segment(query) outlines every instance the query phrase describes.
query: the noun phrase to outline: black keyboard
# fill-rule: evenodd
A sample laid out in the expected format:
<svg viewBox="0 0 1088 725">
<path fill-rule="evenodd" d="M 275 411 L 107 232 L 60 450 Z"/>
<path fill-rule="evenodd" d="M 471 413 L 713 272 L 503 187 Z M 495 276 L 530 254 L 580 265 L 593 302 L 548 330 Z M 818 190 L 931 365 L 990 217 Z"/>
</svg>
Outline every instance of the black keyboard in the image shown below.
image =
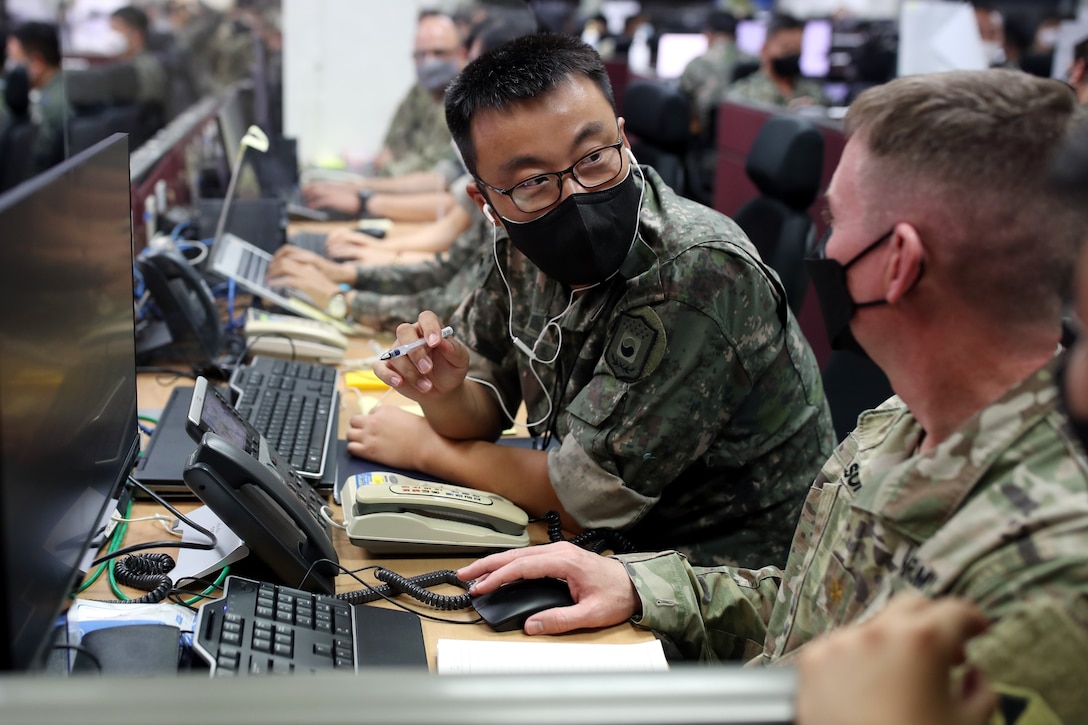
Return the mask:
<svg viewBox="0 0 1088 725">
<path fill-rule="evenodd" d="M 301 231 L 292 234 L 289 238 L 289 244 L 305 249 L 321 256 L 325 256 L 325 246 L 328 234 L 324 232 L 320 232 Z"/>
<path fill-rule="evenodd" d="M 194 648 L 212 668 L 212 674 L 217 676 L 304 673 L 334 668 L 354 670 L 358 655 L 356 641 L 356 613 L 351 605 L 330 595 L 312 593 L 284 586 L 229 576 L 221 599 L 210 602 L 200 609 L 195 627 Z"/>
<path fill-rule="evenodd" d="M 332 428 L 338 403 L 337 368 L 320 364 L 256 356 L 249 365 L 239 366 L 231 377 L 230 385 L 237 395 L 234 408 L 261 433 L 272 447 L 305 478 L 322 478 L 329 441 L 335 434 Z"/>
</svg>

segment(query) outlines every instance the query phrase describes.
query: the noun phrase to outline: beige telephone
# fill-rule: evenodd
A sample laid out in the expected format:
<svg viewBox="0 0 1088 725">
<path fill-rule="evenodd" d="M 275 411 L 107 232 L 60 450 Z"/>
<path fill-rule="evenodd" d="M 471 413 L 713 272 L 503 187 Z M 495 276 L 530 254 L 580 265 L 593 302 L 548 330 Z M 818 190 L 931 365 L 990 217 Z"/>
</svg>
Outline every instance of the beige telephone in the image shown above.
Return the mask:
<svg viewBox="0 0 1088 725">
<path fill-rule="evenodd" d="M 529 519 L 526 513 L 502 496 L 444 483 L 425 482 L 392 472 L 367 472 L 349 476 L 340 495 L 344 505 L 345 525 L 351 543 L 375 553 L 388 554 L 417 553 L 488 552 L 527 546 L 530 542 L 526 527 Z"/>
<path fill-rule="evenodd" d="M 347 337 L 333 326 L 320 321 L 291 315 L 272 313 L 251 307 L 247 311 L 245 329 L 247 346 L 251 353 L 315 361 L 327 364 L 334 364 L 342 360 L 348 341 Z"/>
</svg>

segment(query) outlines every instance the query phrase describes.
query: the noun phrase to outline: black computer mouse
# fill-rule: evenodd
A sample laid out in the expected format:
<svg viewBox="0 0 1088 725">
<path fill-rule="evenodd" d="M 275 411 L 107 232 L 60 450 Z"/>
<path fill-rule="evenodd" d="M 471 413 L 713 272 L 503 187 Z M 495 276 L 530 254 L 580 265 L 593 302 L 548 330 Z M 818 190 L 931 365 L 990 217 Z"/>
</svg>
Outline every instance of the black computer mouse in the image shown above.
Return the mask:
<svg viewBox="0 0 1088 725">
<path fill-rule="evenodd" d="M 472 597 L 472 605 L 489 626 L 496 631 L 509 631 L 523 628 L 525 620 L 531 615 L 543 610 L 558 607 L 570 606 L 574 604 L 567 585 L 563 580 L 552 578 L 518 580 L 504 585 L 492 592 Z"/>
</svg>

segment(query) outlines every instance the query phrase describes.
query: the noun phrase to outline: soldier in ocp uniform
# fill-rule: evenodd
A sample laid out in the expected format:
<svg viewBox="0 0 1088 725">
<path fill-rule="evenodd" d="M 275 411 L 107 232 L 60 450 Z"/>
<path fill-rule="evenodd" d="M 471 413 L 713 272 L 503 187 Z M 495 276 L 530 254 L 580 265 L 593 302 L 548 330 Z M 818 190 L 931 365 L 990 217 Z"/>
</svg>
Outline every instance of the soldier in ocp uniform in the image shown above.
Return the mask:
<svg viewBox="0 0 1088 725">
<path fill-rule="evenodd" d="M 1061 319 L 1078 245 L 1088 232 L 1082 199 L 1071 205 L 1047 187 L 1048 166 L 1074 116 L 1075 101 L 1067 85 L 1015 71 L 995 70 L 904 77 L 861 93 L 846 116 L 847 145 L 827 193 L 835 230 L 810 268 L 833 346 L 863 349 L 883 368 L 898 395 L 859 417 L 858 426 L 837 448 L 810 489 L 785 568 L 697 568 L 675 552 L 628 555 L 609 560 L 560 544 L 488 557 L 458 572 L 466 580 L 488 575 L 473 591 L 483 593 L 525 575 L 567 578 L 578 601 L 575 607 L 539 614 L 525 622 L 528 633 L 552 633 L 631 620 L 661 633 L 690 658 L 741 660 L 758 665 L 793 661 L 814 638 L 843 625 L 866 620 L 902 591 L 917 591 L 929 597 L 958 596 L 976 604 L 995 623 L 972 641 L 968 661 L 995 682 L 1035 692 L 1066 722 L 1088 722 L 1083 680 L 1088 650 L 1088 457 L 1076 434 L 1088 429 L 1064 411 L 1056 381 L 1066 356 L 1060 345 Z"/>
<path fill-rule="evenodd" d="M 700 563 L 782 561 L 788 548 L 789 528 L 812 477 L 833 445 L 833 432 L 814 357 L 789 309 L 781 284 L 737 225 L 723 215 L 675 195 L 651 168 L 638 165 L 630 151 L 602 62 L 592 49 L 570 36 L 542 35 L 519 39 L 470 63 L 447 92 L 447 119 L 473 180 L 468 192 L 495 226 L 492 269 L 453 316 L 454 340 L 436 336 L 444 321 L 429 311 L 397 331 L 400 343 L 436 335 L 431 345 L 375 371 L 402 393 L 421 402 L 426 420 L 390 409 L 352 418 L 349 451 L 383 463 L 422 470 L 454 482 L 503 494 L 535 515 L 558 510 L 567 530 L 620 529 L 638 548 L 678 547 Z M 540 450 L 494 445 L 522 401 Z"/>
</svg>

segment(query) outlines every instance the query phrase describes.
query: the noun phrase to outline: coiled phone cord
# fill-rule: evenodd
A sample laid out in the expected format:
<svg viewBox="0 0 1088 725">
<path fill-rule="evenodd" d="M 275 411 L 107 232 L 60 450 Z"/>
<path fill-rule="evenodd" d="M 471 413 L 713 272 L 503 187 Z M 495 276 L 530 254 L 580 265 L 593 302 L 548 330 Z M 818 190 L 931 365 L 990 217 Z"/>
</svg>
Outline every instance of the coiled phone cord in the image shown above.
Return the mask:
<svg viewBox="0 0 1088 725">
<path fill-rule="evenodd" d="M 587 530 L 568 539 L 563 534 L 560 516 L 557 510 L 548 510 L 539 520 L 546 521 L 549 540 L 553 542 L 567 541 L 594 553 L 599 553 L 607 548 L 617 554 L 634 551 L 635 547 L 629 539 L 621 533 L 613 529 L 593 529 Z"/>
<path fill-rule="evenodd" d="M 175 562 L 169 555 L 162 553 L 142 553 L 127 556 L 114 564 L 114 575 L 119 583 L 149 592 L 138 598 L 120 601 L 137 604 L 161 602 L 166 599 L 172 588 L 172 582 L 167 573 L 174 568 Z"/>
<path fill-rule="evenodd" d="M 368 603 L 399 594 L 405 594 L 414 598 L 426 605 L 439 610 L 452 611 L 471 607 L 471 597 L 466 593 L 458 595 L 441 595 L 426 588 L 439 584 L 450 584 L 467 590 L 468 584 L 458 579 L 455 572 L 451 570 L 440 570 L 408 578 L 386 569 L 378 568 L 375 572 L 375 577 L 386 583 L 376 587 L 337 594 L 336 598 L 352 604 Z"/>
</svg>

